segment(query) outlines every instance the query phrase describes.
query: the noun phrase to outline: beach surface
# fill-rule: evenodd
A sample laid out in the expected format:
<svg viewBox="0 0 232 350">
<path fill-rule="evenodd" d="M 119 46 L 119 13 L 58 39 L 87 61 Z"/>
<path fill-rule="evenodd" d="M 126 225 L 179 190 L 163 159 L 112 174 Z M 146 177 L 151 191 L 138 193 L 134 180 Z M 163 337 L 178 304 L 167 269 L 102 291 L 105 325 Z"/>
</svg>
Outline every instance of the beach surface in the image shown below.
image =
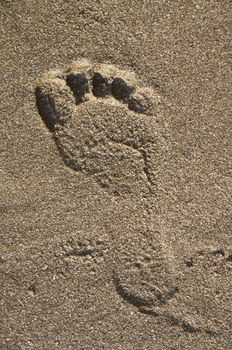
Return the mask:
<svg viewBox="0 0 232 350">
<path fill-rule="evenodd" d="M 127 1 L 1 0 L 0 5 L 1 48 L 0 209 L 0 349 L 9 350 L 51 349 L 164 350 L 190 349 L 205 350 L 229 350 L 232 346 L 232 326 L 231 315 L 232 281 L 231 178 L 230 168 L 231 156 L 231 49 L 232 1 Z"/>
</svg>

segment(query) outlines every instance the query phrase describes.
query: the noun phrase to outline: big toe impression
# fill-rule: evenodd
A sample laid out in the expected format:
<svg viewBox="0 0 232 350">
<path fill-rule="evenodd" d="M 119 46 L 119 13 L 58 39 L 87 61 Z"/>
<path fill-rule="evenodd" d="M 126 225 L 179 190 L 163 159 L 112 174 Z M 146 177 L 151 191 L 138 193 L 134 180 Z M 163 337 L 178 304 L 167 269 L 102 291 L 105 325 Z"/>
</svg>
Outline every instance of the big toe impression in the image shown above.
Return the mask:
<svg viewBox="0 0 232 350">
<path fill-rule="evenodd" d="M 72 93 L 66 83 L 64 79 L 60 78 L 56 75 L 51 73 L 44 76 L 42 80 L 39 83 L 35 90 L 36 100 L 37 107 L 40 115 L 48 129 L 52 132 L 54 131 L 56 127 L 64 125 L 71 117 L 73 110 L 73 103 L 74 97 Z"/>
</svg>

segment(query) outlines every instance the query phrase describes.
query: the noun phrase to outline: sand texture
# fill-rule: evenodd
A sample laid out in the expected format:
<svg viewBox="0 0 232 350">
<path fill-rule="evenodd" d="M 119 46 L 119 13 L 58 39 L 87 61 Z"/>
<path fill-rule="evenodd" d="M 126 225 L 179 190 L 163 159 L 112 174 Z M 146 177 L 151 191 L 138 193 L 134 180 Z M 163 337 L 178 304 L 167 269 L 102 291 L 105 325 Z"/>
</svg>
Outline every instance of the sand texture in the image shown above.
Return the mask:
<svg viewBox="0 0 232 350">
<path fill-rule="evenodd" d="M 201 350 L 228 350 L 232 348 L 232 260 L 230 144 L 231 136 L 231 51 L 232 5 L 230 1 L 127 1 L 1 0 L 0 4 L 1 20 L 1 67 L 0 250 L 0 350 L 52 349 L 163 350 L 193 349 Z"/>
</svg>

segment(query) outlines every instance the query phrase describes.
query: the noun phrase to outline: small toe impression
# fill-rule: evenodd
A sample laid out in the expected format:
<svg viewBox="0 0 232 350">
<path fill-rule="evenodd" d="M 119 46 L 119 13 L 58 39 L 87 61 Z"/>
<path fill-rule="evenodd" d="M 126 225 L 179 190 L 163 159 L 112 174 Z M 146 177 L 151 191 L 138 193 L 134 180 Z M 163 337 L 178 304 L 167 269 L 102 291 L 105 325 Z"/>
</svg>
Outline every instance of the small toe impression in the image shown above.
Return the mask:
<svg viewBox="0 0 232 350">
<path fill-rule="evenodd" d="M 111 87 L 111 92 L 114 97 L 119 100 L 126 101 L 127 101 L 134 90 L 134 88 L 127 85 L 125 81 L 121 78 L 116 77 L 112 82 Z"/>
<path fill-rule="evenodd" d="M 143 106 L 142 102 L 137 99 L 133 97 L 130 97 L 128 103 L 128 108 L 133 111 L 137 113 L 144 113 L 146 111 L 146 107 Z"/>
<path fill-rule="evenodd" d="M 89 92 L 89 84 L 88 80 L 85 75 L 84 73 L 76 74 L 72 73 L 67 76 L 66 81 L 67 85 L 69 86 L 73 93 L 76 99 L 76 102 L 79 103 L 83 101 L 85 96 L 85 94 Z"/>
<path fill-rule="evenodd" d="M 105 78 L 99 73 L 94 73 L 93 77 L 92 78 L 92 92 L 94 96 L 99 97 L 104 97 L 108 95 L 110 91 L 109 84 L 106 78 Z"/>
</svg>

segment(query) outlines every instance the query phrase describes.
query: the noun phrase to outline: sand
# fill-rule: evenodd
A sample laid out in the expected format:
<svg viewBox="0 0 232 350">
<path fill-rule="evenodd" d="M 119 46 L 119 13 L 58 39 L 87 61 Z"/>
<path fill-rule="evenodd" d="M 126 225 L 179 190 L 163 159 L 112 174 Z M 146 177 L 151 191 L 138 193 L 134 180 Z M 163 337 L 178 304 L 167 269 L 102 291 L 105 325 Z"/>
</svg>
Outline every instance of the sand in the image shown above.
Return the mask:
<svg viewBox="0 0 232 350">
<path fill-rule="evenodd" d="M 0 329 L 0 349 L 104 349 L 117 350 L 232 349 L 231 301 L 232 297 L 232 266 L 230 182 L 230 126 L 229 113 L 231 105 L 231 1 L 225 1 L 80 1 L 5 1 L 0 2 L 1 21 L 1 88 L 0 247 L 1 296 Z"/>
</svg>

